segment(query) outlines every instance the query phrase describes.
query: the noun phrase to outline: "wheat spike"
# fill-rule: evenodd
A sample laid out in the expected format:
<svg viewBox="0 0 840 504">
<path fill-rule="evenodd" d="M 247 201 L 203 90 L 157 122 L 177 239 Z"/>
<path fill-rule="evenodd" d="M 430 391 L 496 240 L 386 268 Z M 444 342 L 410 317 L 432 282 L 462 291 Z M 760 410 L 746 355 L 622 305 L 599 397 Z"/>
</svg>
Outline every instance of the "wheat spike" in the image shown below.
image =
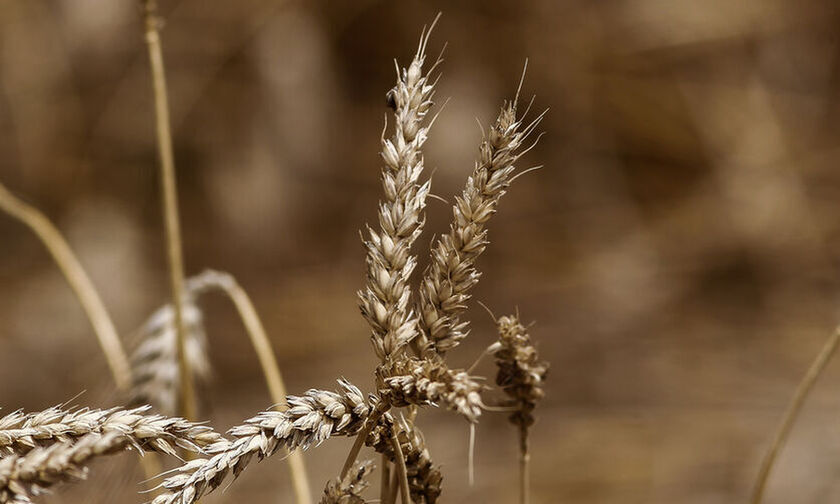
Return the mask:
<svg viewBox="0 0 840 504">
<path fill-rule="evenodd" d="M 380 389 L 380 395 L 393 406 L 400 407 L 411 405 L 421 406 L 442 404 L 449 409 L 456 411 L 472 422 L 476 422 L 481 414 L 483 405 L 480 393 L 483 387 L 463 370 L 451 370 L 442 362 L 403 356 L 383 371 L 377 370 L 384 375 L 378 378 L 387 388 Z"/>
<path fill-rule="evenodd" d="M 488 244 L 486 224 L 496 211 L 498 203 L 513 179 L 517 161 L 528 149 L 521 149 L 542 118 L 543 114 L 527 125 L 517 118 L 517 99 L 503 106 L 495 122 L 488 130 L 479 150 L 479 159 L 461 195 L 457 196 L 453 209 L 454 220 L 449 231 L 438 239 L 431 252 L 431 261 L 421 281 L 418 311 L 421 333 L 416 345 L 427 355 L 442 355 L 456 346 L 466 337 L 468 322 L 460 320 L 459 316 L 465 311 L 471 290 L 479 280 L 480 274 L 474 264 Z"/>
<path fill-rule="evenodd" d="M 139 330 L 141 341 L 131 356 L 132 384 L 131 397 L 129 403 L 133 405 L 150 404 L 158 411 L 166 415 L 174 415 L 178 410 L 178 396 L 180 376 L 178 360 L 177 333 L 174 308 L 172 304 L 167 304 L 155 311 Z M 187 290 L 182 303 L 183 322 L 186 333 L 186 355 L 190 363 L 189 368 L 198 381 L 206 381 L 212 373 L 207 352 L 207 341 L 202 312 L 196 302 L 196 294 L 200 286 L 191 286 L 187 281 Z"/>
<path fill-rule="evenodd" d="M 377 355 L 384 363 L 395 355 L 418 334 L 416 316 L 411 309 L 409 278 L 416 265 L 416 257 L 411 254 L 411 247 L 421 232 L 424 222 L 423 213 L 430 187 L 429 181 L 420 185 L 419 179 L 424 166 L 422 147 L 427 138 L 430 123 L 424 121 L 432 105 L 435 84 L 423 70 L 430 30 L 422 35 L 416 54 L 408 67 L 397 71 L 397 85 L 386 95 L 394 110 L 395 128 L 391 138 L 386 139 L 383 134 L 381 155 L 384 162 L 382 173 L 384 201 L 380 202 L 378 214 L 380 227 L 378 231 L 368 227 L 369 238 L 365 240 L 367 273 L 366 287 L 358 293 L 361 312 L 372 328 L 372 342 Z"/>
<path fill-rule="evenodd" d="M 228 475 L 238 476 L 247 466 L 255 455 L 260 459 L 270 456 L 283 447 L 292 450 L 299 448 L 303 449 L 319 444 L 333 436 L 351 436 L 357 434 L 371 413 L 372 407 L 359 389 L 345 380 L 339 380 L 340 391 L 334 392 L 310 389 L 302 396 L 288 396 L 289 409 L 284 411 L 267 410 L 228 431 L 234 441 L 222 440 L 208 447 L 204 450 L 212 457 L 190 461 L 178 469 L 176 474 L 164 480 L 161 486 L 167 491 L 153 500 L 153 504 L 190 504 L 218 487 Z"/>
<path fill-rule="evenodd" d="M 149 407 L 145 406 L 133 409 L 115 408 L 105 410 L 84 408 L 72 411 L 57 406 L 42 411 L 28 414 L 16 412 L 0 419 L 0 452 L 1 456 L 24 455 L 36 448 L 49 446 L 58 443 L 72 442 L 91 433 L 106 434 L 113 432 L 125 435 L 139 452 L 146 450 L 176 455 L 175 446 L 194 452 L 201 452 L 203 448 L 224 438 L 209 427 L 192 423 L 183 419 L 147 414 Z"/>
</svg>

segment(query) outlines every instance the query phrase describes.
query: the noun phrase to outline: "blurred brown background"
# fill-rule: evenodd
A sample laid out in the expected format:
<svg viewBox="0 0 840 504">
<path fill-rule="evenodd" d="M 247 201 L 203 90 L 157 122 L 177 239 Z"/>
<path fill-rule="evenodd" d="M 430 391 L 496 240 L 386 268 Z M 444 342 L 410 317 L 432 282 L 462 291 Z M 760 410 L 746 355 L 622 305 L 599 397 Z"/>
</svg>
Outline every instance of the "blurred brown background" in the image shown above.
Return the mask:
<svg viewBox="0 0 840 504">
<path fill-rule="evenodd" d="M 379 192 L 378 142 L 395 58 L 408 62 L 423 24 L 444 11 L 431 43 L 433 54 L 448 41 L 438 98 L 452 97 L 433 130 L 425 153 L 435 193 L 450 200 L 471 170 L 481 136 L 474 117 L 488 124 L 516 85 L 525 57 L 531 58 L 524 94 L 536 94 L 535 108 L 552 108 L 542 126 L 548 134 L 524 163 L 546 167 L 516 181 L 491 226 L 491 246 L 478 265 L 484 274 L 475 296 L 500 314 L 519 309 L 552 366 L 547 398 L 534 431 L 534 503 L 744 503 L 773 429 L 797 382 L 838 320 L 840 237 L 840 142 L 840 5 L 830 0 L 669 0 L 486 2 L 329 2 L 160 0 L 188 273 L 211 267 L 232 272 L 255 300 L 276 348 L 291 391 L 328 387 L 340 376 L 370 388 L 374 358 L 354 297 L 365 275 L 358 229 L 374 219 Z M 137 3 L 130 0 L 5 0 L 0 12 L 0 180 L 47 213 L 68 237 L 126 337 L 168 298 L 148 70 Z M 0 215 L 0 407 L 41 409 L 86 391 L 77 404 L 112 405 L 106 366 L 83 313 L 41 244 L 26 228 Z M 828 502 L 840 498 L 839 366 L 835 364 L 817 387 L 772 478 L 767 503 Z M 467 425 L 453 416 L 431 412 L 420 417 L 433 454 L 445 470 L 445 502 L 512 502 L 516 501 L 515 433 L 502 414 L 486 414 L 478 430 L 476 485 L 467 484 Z M 253 414 L 270 403 L 256 361 L 230 304 L 216 296 L 206 305 L 215 376 L 207 414 L 219 430 Z M 126 472 L 97 465 L 90 484 L 77 485 L 46 502 L 135 502 L 141 472 L 124 456 Z M 206 502 L 280 502 L 290 496 L 286 470 L 278 459 L 248 470 L 236 484 Z M 343 440 L 328 443 L 306 455 L 315 491 L 338 471 L 349 444 Z M 450 357 L 454 365 L 466 366 L 494 337 L 492 321 L 479 306 L 472 308 L 473 336 Z M 430 237 L 448 226 L 449 205 L 431 200 L 426 236 L 418 242 L 423 260 Z"/>
</svg>

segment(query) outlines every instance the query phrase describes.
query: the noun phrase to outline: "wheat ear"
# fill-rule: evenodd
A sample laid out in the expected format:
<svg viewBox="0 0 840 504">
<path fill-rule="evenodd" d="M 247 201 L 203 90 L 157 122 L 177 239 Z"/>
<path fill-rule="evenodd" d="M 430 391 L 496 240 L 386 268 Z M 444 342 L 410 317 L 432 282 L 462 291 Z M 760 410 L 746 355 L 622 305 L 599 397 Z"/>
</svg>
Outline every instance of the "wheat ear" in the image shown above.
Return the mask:
<svg viewBox="0 0 840 504">
<path fill-rule="evenodd" d="M 386 368 L 379 368 L 376 373 L 381 373 L 378 380 L 387 387 L 379 389 L 380 395 L 395 407 L 403 407 L 411 405 L 419 406 L 443 404 L 447 408 L 458 412 L 472 423 L 476 423 L 484 406 L 480 394 L 483 387 L 464 371 L 449 369 L 444 363 L 434 360 L 426 360 L 403 356 Z"/>
<path fill-rule="evenodd" d="M 135 448 L 142 451 L 147 450 L 176 456 L 176 446 L 192 452 L 201 452 L 203 448 L 224 438 L 207 426 L 195 424 L 184 419 L 153 414 L 148 414 L 149 406 L 130 409 L 119 408 L 66 410 L 59 405 L 42 411 L 28 414 L 18 411 L 0 419 L 0 456 L 22 456 L 35 449 L 46 447 L 58 443 L 71 443 L 91 433 L 106 434 L 113 432 L 127 436 Z"/>
<path fill-rule="evenodd" d="M 435 84 L 423 70 L 430 30 L 423 30 L 417 50 L 409 66 L 401 70 L 397 66 L 397 84 L 387 95 L 390 105 L 394 108 L 394 134 L 386 140 L 383 131 L 381 156 L 384 163 L 382 174 L 384 198 L 379 207 L 379 231 L 368 227 L 369 238 L 364 242 L 366 247 L 367 285 L 359 294 L 361 312 L 372 328 L 372 342 L 377 355 L 383 363 L 397 355 L 417 334 L 416 314 L 411 310 L 409 278 L 416 265 L 416 257 L 411 254 L 411 247 L 421 232 L 424 222 L 423 213 L 430 183 L 418 183 L 424 164 L 422 150 L 430 125 L 425 120 L 431 108 Z"/>
<path fill-rule="evenodd" d="M 225 439 L 208 427 L 192 423 L 183 419 L 144 414 L 148 407 L 127 410 L 123 409 L 66 411 L 58 406 L 42 412 L 31 414 L 16 413 L 0 420 L 4 430 L 0 431 L 0 439 L 4 444 L 4 450 L 12 453 L 0 458 L 0 503 L 29 503 L 31 497 L 46 492 L 47 488 L 58 482 L 82 479 L 86 474 L 86 464 L 93 458 L 132 449 L 142 453 L 147 450 L 175 455 L 175 445 L 196 453 Z"/>
<path fill-rule="evenodd" d="M 362 496 L 363 491 L 370 485 L 365 478 L 373 471 L 373 463 L 370 461 L 356 463 L 344 478 L 338 478 L 329 482 L 324 491 L 320 504 L 366 504 L 366 500 Z"/>
<path fill-rule="evenodd" d="M 220 271 L 208 270 L 187 280 L 187 288 L 194 296 L 210 290 L 218 290 L 225 294 L 234 305 L 241 319 L 259 360 L 271 398 L 279 411 L 287 409 L 286 399 L 287 391 L 277 359 L 263 325 L 249 296 L 232 275 Z M 296 496 L 298 503 L 308 503 L 312 501 L 303 455 L 300 451 L 293 451 L 288 453 L 287 459 Z"/>
<path fill-rule="evenodd" d="M 333 436 L 355 436 L 366 422 L 373 409 L 360 390 L 345 380 L 339 380 L 340 390 L 336 392 L 309 390 L 302 396 L 288 396 L 289 409 L 285 411 L 267 410 L 231 429 L 228 433 L 235 439 L 231 441 L 224 440 L 207 447 L 206 452 L 211 458 L 193 460 L 180 467 L 176 474 L 164 480 L 161 486 L 167 491 L 153 500 L 153 504 L 190 504 L 217 488 L 230 473 L 236 477 L 246 468 L 255 455 L 261 459 L 272 455 L 282 448 L 293 450 L 299 448 L 303 449 L 319 444 Z"/>
<path fill-rule="evenodd" d="M 158 411 L 166 415 L 177 415 L 178 394 L 180 389 L 180 372 L 177 355 L 177 333 L 174 308 L 172 304 L 168 304 L 155 311 L 139 330 L 140 342 L 131 355 L 131 360 L 133 384 L 131 392 L 130 405 L 150 404 Z M 202 311 L 197 304 L 195 295 L 188 289 L 182 302 L 183 321 L 186 331 L 186 355 L 195 378 L 199 381 L 206 381 L 212 372 L 207 352 L 207 343 Z"/>
<path fill-rule="evenodd" d="M 525 504 L 529 503 L 529 473 L 530 455 L 528 439 L 528 428 L 534 423 L 533 412 L 538 402 L 544 397 L 543 385 L 547 375 L 548 363 L 540 360 L 536 349 L 526 329 L 515 315 L 498 318 L 499 341 L 490 347 L 498 368 L 496 382 L 509 397 L 513 411 L 509 420 L 518 427 L 520 447 L 520 503 Z"/>
<path fill-rule="evenodd" d="M 117 388 L 122 391 L 127 391 L 131 384 L 131 375 L 129 361 L 113 322 L 92 282 L 77 258 L 59 231 L 40 211 L 17 198 L 0 183 L 0 209 L 30 228 L 44 244 L 74 292 L 88 319 L 97 337 Z"/>
<path fill-rule="evenodd" d="M 514 178 L 517 160 L 531 147 L 523 148 L 527 139 L 540 122 L 544 113 L 528 124 L 517 118 L 517 98 L 503 106 L 495 122 L 488 130 L 480 146 L 479 159 L 461 195 L 457 196 L 453 209 L 454 218 L 449 231 L 438 239 L 431 252 L 431 261 L 420 284 L 419 323 L 421 333 L 416 345 L 427 355 L 442 355 L 456 346 L 466 337 L 468 321 L 460 321 L 459 316 L 465 311 L 472 287 L 478 282 L 480 275 L 475 266 L 476 261 L 488 244 L 486 225 L 495 212 L 499 201 Z"/>
<path fill-rule="evenodd" d="M 154 97 L 157 141 L 161 174 L 161 191 L 171 292 L 174 307 L 180 381 L 179 410 L 184 417 L 191 419 L 195 418 L 196 412 L 193 377 L 189 367 L 186 346 L 186 330 L 184 326 L 182 298 L 184 298 L 184 273 L 174 160 L 168 105 L 165 73 L 159 31 L 159 20 L 156 13 L 156 0 L 142 0 L 144 10 L 145 36 L 150 64 L 152 87 Z"/>
<path fill-rule="evenodd" d="M 421 432 L 417 427 L 404 422 L 403 425 L 397 425 L 391 415 L 386 414 L 377 424 L 367 437 L 366 445 L 371 447 L 377 452 L 382 454 L 386 461 L 397 462 L 397 458 L 392 441 L 395 436 L 399 443 L 400 449 L 406 468 L 406 477 L 412 502 L 416 504 L 435 504 L 441 493 L 442 474 L 439 467 L 433 463 Z M 387 504 L 385 499 L 389 497 L 382 497 L 383 504 Z"/>
</svg>

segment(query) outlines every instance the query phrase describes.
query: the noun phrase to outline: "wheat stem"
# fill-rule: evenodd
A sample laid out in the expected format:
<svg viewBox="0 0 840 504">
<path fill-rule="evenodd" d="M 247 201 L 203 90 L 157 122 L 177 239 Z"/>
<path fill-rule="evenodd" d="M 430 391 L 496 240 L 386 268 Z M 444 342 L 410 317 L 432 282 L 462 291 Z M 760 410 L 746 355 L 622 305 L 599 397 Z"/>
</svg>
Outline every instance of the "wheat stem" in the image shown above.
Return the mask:
<svg viewBox="0 0 840 504">
<path fill-rule="evenodd" d="M 227 295 L 234 305 L 241 319 L 257 355 L 272 399 L 279 412 L 288 408 L 286 401 L 287 392 L 277 359 L 263 325 L 250 298 L 247 293 L 238 283 L 232 275 L 217 271 L 209 270 L 187 281 L 196 291 L 208 288 L 215 288 Z M 287 457 L 294 489 L 298 503 L 305 504 L 312 502 L 312 497 L 302 453 L 298 450 L 289 452 Z"/>
<path fill-rule="evenodd" d="M 399 485 L 401 497 L 403 504 L 411 504 L 410 492 L 409 488 L 405 458 L 400 443 L 396 429 L 391 429 L 391 442 L 394 453 L 397 472 L 397 477 L 399 480 Z"/>
<path fill-rule="evenodd" d="M 368 418 L 358 434 L 341 470 L 340 477 L 342 479 L 346 476 L 356 459 L 369 434 L 383 414 L 390 409 L 390 404 L 380 401 L 374 410 Z"/>
<path fill-rule="evenodd" d="M 381 457 L 382 462 L 381 463 L 382 471 L 380 493 L 380 503 L 387 504 L 390 489 L 391 465 L 387 455 L 383 453 Z"/>
<path fill-rule="evenodd" d="M 530 498 L 530 455 L 528 437 L 528 427 L 522 424 L 519 429 L 520 447 L 520 480 L 519 484 L 520 488 L 520 504 L 529 504 Z"/>
<path fill-rule="evenodd" d="M 838 327 L 825 343 L 799 384 L 791 401 L 777 429 L 770 447 L 762 461 L 750 503 L 759 504 L 762 500 L 768 478 L 774 464 L 784 444 L 807 397 L 817 380 L 836 351 L 840 342 L 840 327 Z"/>
<path fill-rule="evenodd" d="M 184 270 L 178 210 L 176 180 L 164 66 L 156 12 L 156 2 L 152 0 L 143 0 L 145 24 L 145 38 L 150 62 L 152 83 L 154 97 L 157 140 L 161 173 L 161 187 L 170 279 L 177 334 L 177 343 L 180 380 L 180 412 L 186 419 L 195 419 L 196 409 L 193 379 L 186 354 L 185 331 L 183 317 Z"/>
<path fill-rule="evenodd" d="M 44 244 L 74 292 L 88 319 L 98 339 L 117 388 L 123 392 L 131 387 L 131 375 L 129 361 L 115 327 L 95 287 L 77 258 L 56 227 L 37 209 L 20 200 L 0 183 L 0 209 L 30 228 Z"/>
</svg>

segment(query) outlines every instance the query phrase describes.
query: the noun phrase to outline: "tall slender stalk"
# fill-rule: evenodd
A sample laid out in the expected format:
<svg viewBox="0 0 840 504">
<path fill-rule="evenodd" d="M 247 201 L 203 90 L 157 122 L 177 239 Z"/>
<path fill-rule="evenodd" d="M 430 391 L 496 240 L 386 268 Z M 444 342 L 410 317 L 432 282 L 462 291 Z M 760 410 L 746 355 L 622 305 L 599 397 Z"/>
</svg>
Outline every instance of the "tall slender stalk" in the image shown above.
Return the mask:
<svg viewBox="0 0 840 504">
<path fill-rule="evenodd" d="M 828 339 L 805 374 L 798 386 L 790 403 L 787 408 L 775 434 L 772 442 L 762 461 L 751 499 L 751 504 L 759 504 L 762 500 L 769 475 L 779 454 L 785 443 L 799 413 L 807 397 L 817 380 L 836 351 L 840 342 L 840 327 L 838 327 Z"/>
<path fill-rule="evenodd" d="M 188 280 L 192 291 L 199 291 L 212 288 L 220 290 L 232 301 L 241 319 L 257 355 L 272 399 L 279 412 L 289 408 L 286 402 L 287 390 L 276 357 L 264 327 L 248 294 L 238 283 L 232 275 L 222 272 L 210 270 Z M 288 453 L 288 461 L 294 489 L 298 504 L 311 503 L 312 497 L 302 453 L 298 449 Z"/>
<path fill-rule="evenodd" d="M 528 437 L 528 428 L 524 425 L 519 428 L 520 444 L 520 504 L 529 504 L 530 498 L 530 455 Z"/>
<path fill-rule="evenodd" d="M 127 391 L 131 385 L 131 374 L 129 361 L 113 322 L 92 282 L 77 258 L 57 228 L 38 210 L 19 199 L 0 183 L 0 209 L 28 227 L 37 235 L 49 252 L 75 294 L 87 317 L 98 339 L 117 388 L 121 391 Z"/>
<path fill-rule="evenodd" d="M 185 343 L 186 337 L 183 318 L 184 271 L 177 197 L 176 179 L 170 125 L 165 75 L 156 11 L 156 2 L 152 0 L 143 0 L 145 27 L 145 37 L 150 63 L 155 110 L 157 140 L 161 173 L 161 188 L 171 290 L 175 315 L 180 382 L 180 414 L 188 419 L 195 419 L 196 409 L 193 379 L 186 354 Z"/>
</svg>

